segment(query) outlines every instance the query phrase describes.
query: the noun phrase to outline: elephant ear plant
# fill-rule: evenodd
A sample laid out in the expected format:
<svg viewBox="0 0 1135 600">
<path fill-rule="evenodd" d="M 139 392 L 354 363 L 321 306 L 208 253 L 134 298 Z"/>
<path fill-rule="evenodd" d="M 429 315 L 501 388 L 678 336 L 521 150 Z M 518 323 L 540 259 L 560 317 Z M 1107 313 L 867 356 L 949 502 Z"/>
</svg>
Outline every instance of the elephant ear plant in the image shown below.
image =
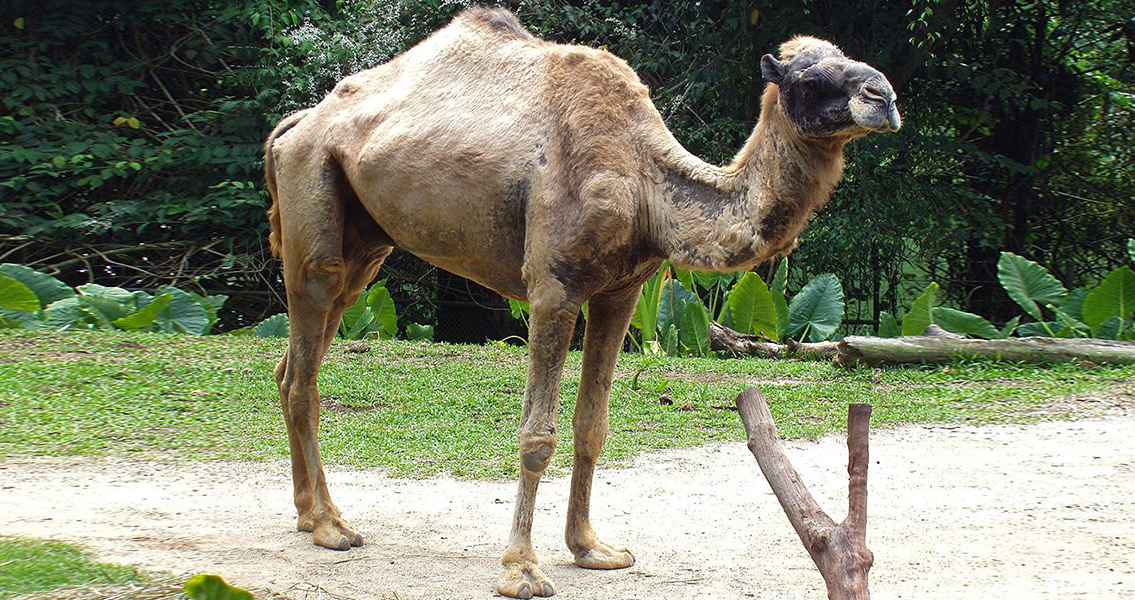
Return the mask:
<svg viewBox="0 0 1135 600">
<path fill-rule="evenodd" d="M 777 266 L 771 287 L 755 272 L 729 273 L 697 272 L 675 269 L 666 262 L 644 285 L 630 325 L 637 330 L 642 351 L 655 354 L 704 356 L 709 353 L 708 330 L 711 321 L 745 335 L 758 336 L 779 342 L 790 337 L 804 341 L 817 342 L 831 338 L 841 323 L 844 315 L 844 297 L 841 284 L 834 274 L 819 275 L 803 287 L 789 302 L 786 298 L 788 258 L 781 258 Z"/>
<path fill-rule="evenodd" d="M 1078 337 L 1125 341 L 1135 341 L 1135 271 L 1125 265 L 1112 270 L 1095 287 L 1079 287 L 1069 290 L 1042 265 L 1010 252 L 1002 252 L 998 265 L 998 277 L 1007 294 L 1025 312 L 999 328 L 979 315 L 947 307 L 937 306 L 938 283 L 932 283 L 918 296 L 902 321 L 901 330 L 892 315 L 885 313 L 880 317 L 879 336 L 921 335 L 929 325 L 935 324 L 952 333 L 987 339 L 1004 339 L 1013 335 L 1070 338 Z M 1135 264 L 1135 240 L 1127 240 L 1128 258 Z"/>
<path fill-rule="evenodd" d="M 159 287 L 153 294 L 90 283 L 73 288 L 55 278 L 22 265 L 0 264 L 0 326 L 41 330 L 108 329 L 139 331 L 158 331 L 204 335 L 210 332 L 217 320 L 219 310 L 228 298 L 224 295 L 203 295 L 167 286 Z"/>
</svg>

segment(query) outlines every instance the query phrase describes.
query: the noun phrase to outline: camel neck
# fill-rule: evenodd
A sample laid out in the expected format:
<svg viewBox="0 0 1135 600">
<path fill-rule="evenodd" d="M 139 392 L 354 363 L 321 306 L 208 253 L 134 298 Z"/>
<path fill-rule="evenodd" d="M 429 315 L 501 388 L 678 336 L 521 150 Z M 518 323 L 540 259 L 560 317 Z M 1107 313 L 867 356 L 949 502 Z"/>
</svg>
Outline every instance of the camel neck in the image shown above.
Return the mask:
<svg viewBox="0 0 1135 600">
<path fill-rule="evenodd" d="M 817 142 L 799 137 L 777 105 L 775 91 L 765 94 L 760 121 L 742 149 L 728 167 L 715 167 L 687 155 L 678 160 L 660 161 L 661 181 L 656 182 L 650 212 L 652 234 L 661 253 L 679 267 L 701 270 L 735 271 L 747 269 L 778 254 L 790 252 L 811 214 L 827 203 L 842 172 L 842 149 L 846 142 Z"/>
</svg>

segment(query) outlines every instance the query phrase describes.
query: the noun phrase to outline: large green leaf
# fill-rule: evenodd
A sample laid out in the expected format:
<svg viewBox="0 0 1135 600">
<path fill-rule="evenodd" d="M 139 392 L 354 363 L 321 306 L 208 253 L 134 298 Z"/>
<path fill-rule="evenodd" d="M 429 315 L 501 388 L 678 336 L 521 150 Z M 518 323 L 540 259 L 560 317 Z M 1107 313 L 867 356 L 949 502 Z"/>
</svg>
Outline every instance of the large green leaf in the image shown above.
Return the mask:
<svg viewBox="0 0 1135 600">
<path fill-rule="evenodd" d="M 694 272 L 691 270 L 673 268 L 673 276 L 690 290 L 696 290 L 695 285 Z M 707 285 L 702 287 L 708 287 Z"/>
<path fill-rule="evenodd" d="M 130 315 L 113 320 L 112 324 L 120 329 L 131 330 L 149 329 L 154 323 L 161 311 L 168 307 L 173 299 L 173 294 L 166 293 L 155 298 L 139 310 Z"/>
<path fill-rule="evenodd" d="M 205 307 L 188 293 L 182 290 L 169 286 L 161 286 L 156 290 L 156 294 L 169 294 L 173 296 L 169 305 L 160 312 L 155 322 L 160 329 L 165 331 L 198 335 L 203 335 L 211 323 Z"/>
<path fill-rule="evenodd" d="M 632 320 L 631 325 L 639 329 L 641 333 L 641 337 L 645 348 L 645 343 L 655 338 L 659 329 L 658 316 L 663 285 L 664 281 L 668 279 L 669 265 L 665 261 L 656 273 L 644 283 Z"/>
<path fill-rule="evenodd" d="M 527 301 L 523 301 L 509 298 L 508 301 L 511 316 L 515 319 L 527 323 L 528 316 L 531 312 L 530 303 Z"/>
<path fill-rule="evenodd" d="M 32 289 L 17 279 L 6 274 L 0 273 L 0 308 L 27 311 L 38 311 L 41 307 L 40 300 Z"/>
<path fill-rule="evenodd" d="M 137 301 L 133 294 L 119 288 L 109 288 L 95 284 L 87 284 L 78 288 L 82 292 L 78 299 L 80 305 L 88 315 L 92 317 L 100 329 L 111 329 L 111 322 L 131 314 L 137 310 Z"/>
<path fill-rule="evenodd" d="M 424 325 L 416 323 L 408 323 L 406 327 L 406 334 L 408 339 L 413 341 L 422 340 L 433 342 L 434 338 L 434 327 L 431 325 Z"/>
<path fill-rule="evenodd" d="M 229 296 L 223 294 L 203 295 L 191 291 L 187 293 L 201 305 L 205 311 L 208 321 L 203 334 L 208 334 L 218 320 L 218 315 L 219 311 L 224 305 L 229 298 Z"/>
<path fill-rule="evenodd" d="M 1091 331 L 1092 337 L 1099 339 L 1104 339 L 1115 340 L 1121 338 L 1121 333 L 1124 323 L 1118 316 L 1113 316 L 1098 324 L 1091 327 Z"/>
<path fill-rule="evenodd" d="M 1029 315 L 1038 320 L 1043 319 L 1039 304 L 1059 304 L 1067 292 L 1064 286 L 1043 267 L 1035 262 L 1010 252 L 1002 252 L 998 264 L 998 277 L 1009 296 L 1021 306 Z"/>
<path fill-rule="evenodd" d="M 807 340 L 815 342 L 825 340 L 835 332 L 842 320 L 844 312 L 844 300 L 842 288 L 835 274 L 823 274 L 813 279 L 794 297 L 789 305 L 789 316 L 786 336 L 798 336 L 807 331 Z"/>
<path fill-rule="evenodd" d="M 385 287 L 385 279 L 373 285 L 367 295 L 367 305 L 374 316 L 381 339 L 392 339 L 397 333 L 397 318 L 393 301 L 389 292 Z"/>
<path fill-rule="evenodd" d="M 707 309 L 699 302 L 690 302 L 685 304 L 679 331 L 679 338 L 683 347 L 689 352 L 697 356 L 705 356 L 709 353 L 708 332 L 709 321 Z"/>
<path fill-rule="evenodd" d="M 1017 329 L 1019 337 L 1058 337 L 1058 333 L 1064 328 L 1063 324 L 1057 321 L 1040 321 L 1038 322 L 1032 322 L 1021 324 Z"/>
<path fill-rule="evenodd" d="M 41 309 L 58 300 L 75 296 L 75 292 L 72 288 L 56 278 L 37 271 L 26 266 L 12 263 L 0 264 L 0 273 L 7 275 L 18 280 L 32 290 L 38 298 Z"/>
<path fill-rule="evenodd" d="M 1135 272 L 1125 265 L 1114 270 L 1094 289 L 1090 291 L 1084 299 L 1082 307 L 1082 314 L 1085 324 L 1094 327 L 1114 316 L 1125 319 L 1135 313 Z"/>
<path fill-rule="evenodd" d="M 136 303 L 134 293 L 120 287 L 113 287 L 92 283 L 88 283 L 75 288 L 84 296 L 92 298 L 108 299 L 124 305 L 134 308 Z"/>
<path fill-rule="evenodd" d="M 778 292 L 785 296 L 787 292 L 787 276 L 789 263 L 789 259 L 785 255 L 779 262 L 772 282 L 771 291 Z"/>
<path fill-rule="evenodd" d="M 44 328 L 58 330 L 81 329 L 90 329 L 94 322 L 83 309 L 80 298 L 76 296 L 59 300 L 53 303 L 44 309 Z"/>
<path fill-rule="evenodd" d="M 252 333 L 257 337 L 280 337 L 284 338 L 288 337 L 290 330 L 288 316 L 286 313 L 280 313 L 267 318 L 262 321 L 253 328 Z"/>
<path fill-rule="evenodd" d="M 945 307 L 934 307 L 931 314 L 933 321 L 944 329 L 957 334 L 980 337 L 986 339 L 997 339 L 1001 337 L 1000 332 L 986 319 L 976 314 Z"/>
<path fill-rule="evenodd" d="M 670 323 L 667 327 L 660 330 L 659 338 L 656 342 L 666 355 L 674 356 L 679 354 L 680 348 L 679 336 L 676 324 Z"/>
<path fill-rule="evenodd" d="M 185 583 L 184 588 L 186 595 L 195 600 L 255 600 L 254 595 L 246 590 L 229 585 L 218 575 L 199 574 L 191 578 Z"/>
<path fill-rule="evenodd" d="M 361 294 L 356 302 L 343 313 L 339 326 L 340 333 L 345 339 L 352 340 L 356 340 L 365 336 L 374 320 L 374 313 L 372 313 L 367 305 L 367 294 Z"/>
<path fill-rule="evenodd" d="M 1017 331 L 1021 317 L 1018 315 L 1013 318 L 1002 327 L 999 332 L 1001 338 L 1009 338 L 1013 333 Z"/>
<path fill-rule="evenodd" d="M 776 339 L 781 340 L 786 337 L 789 321 L 789 312 L 788 303 L 783 292 L 778 289 L 771 289 L 771 295 L 777 320 L 776 325 Z"/>
<path fill-rule="evenodd" d="M 931 282 L 912 304 L 910 310 L 903 318 L 901 332 L 903 336 L 913 336 L 922 335 L 927 327 L 933 322 L 933 312 L 936 301 L 938 286 L 937 282 Z"/>
<path fill-rule="evenodd" d="M 731 318 L 731 327 L 741 333 L 763 335 L 777 340 L 776 328 L 777 322 L 776 310 L 772 295 L 762 279 L 755 272 L 746 272 L 731 288 L 726 305 Z"/>
<path fill-rule="evenodd" d="M 789 317 L 788 303 L 786 297 L 789 260 L 787 256 L 779 259 L 770 289 L 777 317 L 776 336 L 778 340 L 785 338 L 787 333 Z"/>
<path fill-rule="evenodd" d="M 901 335 L 901 330 L 894 316 L 890 313 L 886 311 L 881 311 L 879 318 L 878 337 L 885 338 L 894 338 Z"/>
<path fill-rule="evenodd" d="M 1082 308 L 1083 302 L 1090 290 L 1088 288 L 1080 287 L 1069 291 L 1068 293 L 1056 307 L 1069 316 L 1079 320 L 1083 320 Z"/>
<path fill-rule="evenodd" d="M 661 332 L 671 325 L 675 326 L 680 332 L 682 319 L 684 315 L 685 306 L 692 302 L 701 304 L 700 298 L 694 293 L 688 289 L 679 281 L 673 278 L 667 278 L 662 287 L 658 306 L 657 319 L 658 328 Z"/>
<path fill-rule="evenodd" d="M 1058 332 L 1058 337 L 1090 337 L 1090 327 L 1067 313 L 1060 308 L 1054 305 L 1048 305 L 1048 307 L 1057 317 L 1058 321 L 1062 324 L 1064 333 L 1062 334 Z"/>
</svg>

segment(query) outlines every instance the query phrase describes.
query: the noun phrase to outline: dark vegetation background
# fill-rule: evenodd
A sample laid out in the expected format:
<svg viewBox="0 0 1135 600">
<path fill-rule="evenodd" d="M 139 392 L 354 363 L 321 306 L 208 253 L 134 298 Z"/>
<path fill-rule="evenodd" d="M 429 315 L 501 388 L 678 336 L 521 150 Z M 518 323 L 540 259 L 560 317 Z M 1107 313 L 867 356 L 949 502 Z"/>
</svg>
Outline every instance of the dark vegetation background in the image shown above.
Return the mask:
<svg viewBox="0 0 1135 600">
<path fill-rule="evenodd" d="M 709 162 L 726 162 L 752 129 L 759 113 L 759 58 L 796 33 L 822 36 L 886 73 L 898 92 L 906 126 L 900 133 L 859 140 L 849 148 L 847 173 L 834 201 L 814 221 L 791 261 L 793 289 L 819 273 L 837 273 L 848 299 L 847 327 L 873 327 L 881 310 L 902 314 L 911 294 L 936 279 L 956 305 L 999 321 L 1018 313 L 995 279 L 999 251 L 1016 252 L 1046 265 L 1069 286 L 1092 283 L 1123 261 L 1122 242 L 1135 234 L 1135 0 L 1065 1 L 798 1 L 761 2 L 658 0 L 639 4 L 597 1 L 523 0 L 505 3 L 538 35 L 553 40 L 603 47 L 628 60 L 653 91 L 657 106 L 680 141 Z M 149 290 L 163 283 L 232 296 L 222 314 L 222 329 L 243 326 L 283 310 L 279 265 L 268 254 L 260 144 L 274 123 L 289 112 L 315 103 L 343 75 L 386 61 L 446 22 L 468 2 L 429 0 L 259 0 L 238 3 L 200 0 L 116 1 L 9 0 L 0 7 L 0 261 L 28 264 L 77 285 L 89 281 Z M 437 323 L 437 339 L 480 339 L 507 336 L 508 309 L 496 296 L 398 252 L 383 267 L 403 322 Z"/>
</svg>

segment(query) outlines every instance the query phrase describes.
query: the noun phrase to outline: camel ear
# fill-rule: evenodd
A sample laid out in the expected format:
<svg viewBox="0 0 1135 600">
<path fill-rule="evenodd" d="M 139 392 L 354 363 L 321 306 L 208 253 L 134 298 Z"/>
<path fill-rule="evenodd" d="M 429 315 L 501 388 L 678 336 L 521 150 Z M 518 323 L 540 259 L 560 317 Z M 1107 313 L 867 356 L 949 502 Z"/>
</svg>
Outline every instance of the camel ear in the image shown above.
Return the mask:
<svg viewBox="0 0 1135 600">
<path fill-rule="evenodd" d="M 778 60 L 770 54 L 765 54 L 761 60 L 761 68 L 762 76 L 765 80 L 778 85 L 783 81 L 784 75 L 787 68 L 786 64 Z"/>
</svg>

